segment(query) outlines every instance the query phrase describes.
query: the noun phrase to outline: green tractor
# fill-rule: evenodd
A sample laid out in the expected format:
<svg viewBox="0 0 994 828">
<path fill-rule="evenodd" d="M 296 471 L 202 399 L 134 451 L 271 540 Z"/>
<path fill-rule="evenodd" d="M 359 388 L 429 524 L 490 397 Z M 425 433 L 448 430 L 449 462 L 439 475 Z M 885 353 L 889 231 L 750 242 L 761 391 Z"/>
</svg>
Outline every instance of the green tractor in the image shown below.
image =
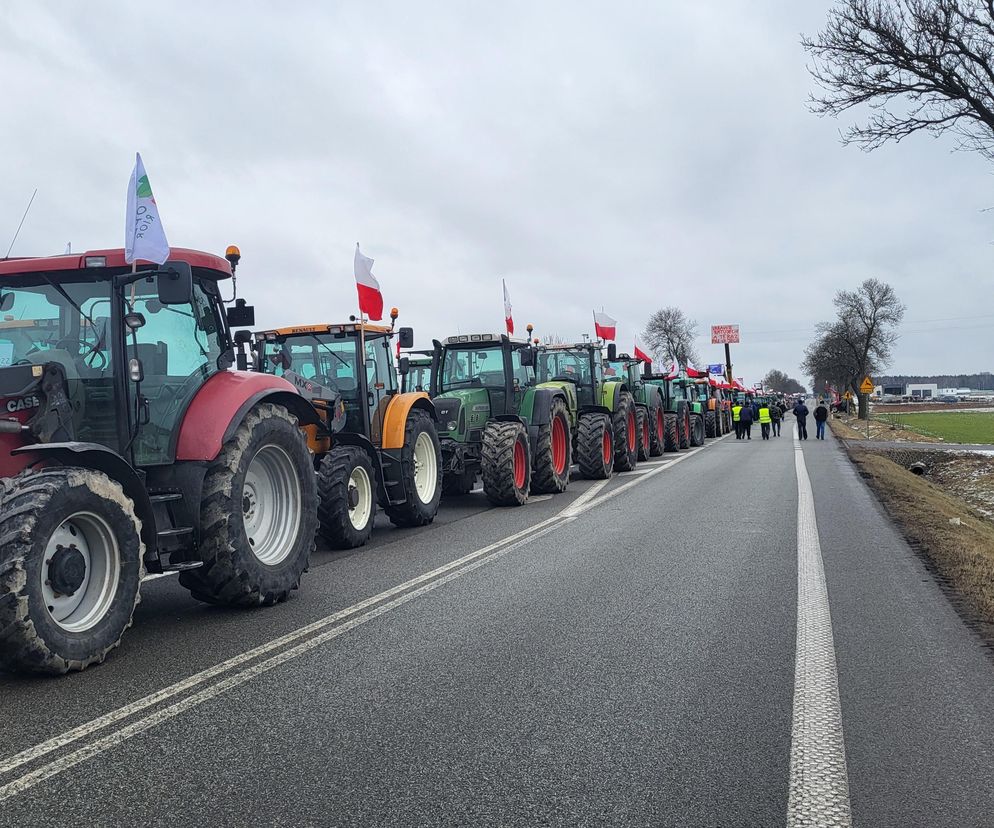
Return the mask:
<svg viewBox="0 0 994 828">
<path fill-rule="evenodd" d="M 635 359 L 626 354 L 620 354 L 616 359 L 607 361 L 605 368 L 606 380 L 624 381 L 634 397 L 637 413 L 637 429 L 639 433 L 638 460 L 643 461 L 660 456 L 664 453 L 665 437 L 665 396 L 663 390 L 658 386 L 648 382 L 643 378 L 641 371 L 642 360 Z"/>
<path fill-rule="evenodd" d="M 417 350 L 410 350 L 401 355 L 407 357 L 408 373 L 400 375 L 401 393 L 414 392 L 421 392 L 430 393 L 431 383 L 431 372 L 433 357 L 433 351 Z"/>
<path fill-rule="evenodd" d="M 563 381 L 537 382 L 535 368 L 536 351 L 527 340 L 514 339 L 502 334 L 455 335 L 434 343 L 431 396 L 439 419 L 444 493 L 451 496 L 470 492 L 478 474 L 482 477 L 484 493 L 494 505 L 521 506 L 531 493 L 558 493 L 567 489 L 572 465 L 573 434 L 577 426 L 577 391 L 571 383 Z"/>
<path fill-rule="evenodd" d="M 537 355 L 537 371 L 540 382 L 566 383 L 573 387 L 578 401 L 578 422 L 574 443 L 577 462 L 582 476 L 593 479 L 606 479 L 615 471 L 635 470 L 638 460 L 639 433 L 637 408 L 633 394 L 626 382 L 613 381 L 605 377 L 605 366 L 600 344 L 595 342 L 540 346 Z M 611 344 L 608 350 L 608 357 L 617 359 Z"/>
<path fill-rule="evenodd" d="M 699 395 L 696 381 L 683 373 L 672 380 L 672 388 L 675 399 L 685 401 L 689 412 L 688 433 L 688 440 L 690 448 L 704 445 L 706 431 L 705 426 L 705 405 Z"/>
<path fill-rule="evenodd" d="M 671 452 L 689 448 L 691 444 L 691 435 L 692 431 L 690 405 L 684 396 L 678 392 L 675 386 L 676 377 L 669 374 L 651 372 L 651 366 L 647 366 L 642 378 L 646 384 L 656 387 L 662 395 L 664 408 L 664 451 Z"/>
</svg>

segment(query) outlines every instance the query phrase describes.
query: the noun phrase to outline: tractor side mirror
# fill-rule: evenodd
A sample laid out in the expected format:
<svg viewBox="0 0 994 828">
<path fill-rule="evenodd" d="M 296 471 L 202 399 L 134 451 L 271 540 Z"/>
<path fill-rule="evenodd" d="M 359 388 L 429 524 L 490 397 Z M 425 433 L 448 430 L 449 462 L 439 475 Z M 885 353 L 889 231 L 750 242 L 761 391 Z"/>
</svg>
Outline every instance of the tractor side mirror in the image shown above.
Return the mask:
<svg viewBox="0 0 994 828">
<path fill-rule="evenodd" d="M 608 361 L 615 361 L 617 358 L 617 348 L 615 343 L 610 343 L 607 348 L 607 357 Z"/>
<path fill-rule="evenodd" d="M 255 325 L 255 321 L 254 306 L 247 306 L 245 299 L 237 299 L 234 306 L 226 308 L 226 316 L 229 327 L 251 327 Z"/>
<path fill-rule="evenodd" d="M 521 350 L 520 357 L 521 365 L 524 367 L 531 367 L 535 365 L 535 350 L 529 346 Z"/>
<path fill-rule="evenodd" d="M 0 299 L 0 312 L 10 311 L 13 306 L 15 297 L 13 293 L 8 293 L 1 296 Z"/>
<path fill-rule="evenodd" d="M 405 376 L 409 374 L 410 368 L 409 357 L 405 356 L 401 356 L 398 362 L 398 372 L 401 376 Z"/>
<path fill-rule="evenodd" d="M 193 289 L 192 268 L 188 262 L 178 261 L 174 262 L 166 262 L 157 272 L 157 294 L 159 302 L 163 305 L 177 305 L 188 304 L 192 301 Z"/>
<path fill-rule="evenodd" d="M 412 327 L 400 327 L 398 334 L 398 338 L 399 344 L 402 349 L 409 349 L 414 347 L 414 332 Z"/>
<path fill-rule="evenodd" d="M 143 314 L 139 312 L 130 312 L 123 317 L 124 325 L 131 331 L 136 331 L 146 325 L 146 320 Z"/>
</svg>

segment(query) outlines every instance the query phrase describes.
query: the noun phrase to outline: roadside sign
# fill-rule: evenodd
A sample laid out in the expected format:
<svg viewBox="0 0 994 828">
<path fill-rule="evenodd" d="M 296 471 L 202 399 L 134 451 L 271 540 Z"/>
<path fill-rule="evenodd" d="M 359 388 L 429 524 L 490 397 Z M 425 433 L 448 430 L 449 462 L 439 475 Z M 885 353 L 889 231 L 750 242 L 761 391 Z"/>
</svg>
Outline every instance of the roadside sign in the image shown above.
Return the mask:
<svg viewBox="0 0 994 828">
<path fill-rule="evenodd" d="M 711 340 L 712 344 L 737 344 L 740 342 L 739 335 L 739 325 L 711 325 Z"/>
<path fill-rule="evenodd" d="M 853 396 L 852 392 L 850 391 L 846 391 L 844 395 L 844 399 L 848 400 L 852 400 Z"/>
<path fill-rule="evenodd" d="M 712 375 L 722 375 L 724 372 L 724 365 L 720 364 L 708 364 L 708 373 Z"/>
<path fill-rule="evenodd" d="M 864 394 L 871 394 L 874 389 L 874 384 L 870 377 L 866 376 L 863 380 L 860 386 L 860 392 Z"/>
</svg>

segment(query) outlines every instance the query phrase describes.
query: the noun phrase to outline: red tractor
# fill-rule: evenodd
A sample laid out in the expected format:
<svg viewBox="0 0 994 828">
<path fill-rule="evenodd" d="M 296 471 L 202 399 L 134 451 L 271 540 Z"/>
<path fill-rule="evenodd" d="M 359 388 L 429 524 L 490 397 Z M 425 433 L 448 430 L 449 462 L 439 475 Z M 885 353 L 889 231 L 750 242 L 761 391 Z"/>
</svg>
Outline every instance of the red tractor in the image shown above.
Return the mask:
<svg viewBox="0 0 994 828">
<path fill-rule="evenodd" d="M 122 249 L 52 257 L 0 261 L 0 668 L 58 674 L 102 662 L 130 625 L 144 574 L 178 571 L 180 583 L 202 602 L 240 606 L 268 605 L 283 601 L 297 587 L 313 549 L 317 515 L 313 461 L 301 426 L 318 422 L 314 409 L 287 381 L 271 375 L 233 370 L 237 343 L 229 328 L 252 326 L 254 313 L 242 300 L 225 311 L 219 283 L 230 278 L 239 258 L 237 248 L 229 248 L 226 258 L 178 248 L 164 265 L 127 266 Z"/>
</svg>

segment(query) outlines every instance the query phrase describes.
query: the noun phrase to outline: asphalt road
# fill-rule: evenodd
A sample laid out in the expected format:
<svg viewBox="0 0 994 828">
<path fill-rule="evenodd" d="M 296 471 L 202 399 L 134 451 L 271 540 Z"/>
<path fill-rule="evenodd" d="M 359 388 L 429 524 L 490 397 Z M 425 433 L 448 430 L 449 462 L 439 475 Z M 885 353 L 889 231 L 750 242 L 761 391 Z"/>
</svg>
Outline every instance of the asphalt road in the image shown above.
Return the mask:
<svg viewBox="0 0 994 828">
<path fill-rule="evenodd" d="M 988 826 L 994 812 L 994 663 L 886 519 L 832 437 L 795 446 L 786 428 L 778 441 L 722 439 L 602 483 L 575 480 L 566 494 L 512 510 L 489 510 L 479 492 L 443 506 L 435 526 L 413 532 L 381 527 L 368 547 L 347 554 L 319 552 L 297 596 L 268 611 L 235 612 L 199 605 L 169 577 L 147 583 L 133 630 L 104 666 L 54 681 L 0 676 L 0 825 L 566 825 L 762 826 L 851 823 L 862 826 Z M 795 805 L 796 789 L 821 797 L 807 750 L 832 744 L 831 707 L 838 708 L 841 784 L 832 789 L 840 822 L 803 822 Z M 797 624 L 816 606 L 806 585 L 799 603 L 798 561 L 822 563 L 831 619 L 818 642 L 836 656 L 814 662 Z M 808 543 L 798 536 L 800 467 L 810 482 L 818 533 Z M 808 701 L 829 711 L 799 725 L 797 712 Z"/>
</svg>

